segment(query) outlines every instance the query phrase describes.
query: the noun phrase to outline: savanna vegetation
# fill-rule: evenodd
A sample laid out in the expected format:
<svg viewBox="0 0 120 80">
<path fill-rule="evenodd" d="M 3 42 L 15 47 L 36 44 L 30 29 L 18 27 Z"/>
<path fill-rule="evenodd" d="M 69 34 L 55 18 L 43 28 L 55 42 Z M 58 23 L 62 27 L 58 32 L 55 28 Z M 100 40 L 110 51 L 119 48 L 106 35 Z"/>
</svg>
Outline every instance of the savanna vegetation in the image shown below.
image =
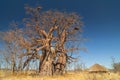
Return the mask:
<svg viewBox="0 0 120 80">
<path fill-rule="evenodd" d="M 37 66 L 38 73 L 43 76 L 60 75 L 64 73 L 65 71 L 66 64 L 70 64 L 72 62 L 76 61 L 78 57 L 76 58 L 73 57 L 73 52 L 78 50 L 82 50 L 85 49 L 81 47 L 80 44 L 81 43 L 83 39 L 81 35 L 82 29 L 82 25 L 81 18 L 78 14 L 71 12 L 73 13 L 69 13 L 55 10 L 50 10 L 42 12 L 40 6 L 35 7 L 25 6 L 26 13 L 27 15 L 26 16 L 21 23 L 19 23 L 15 21 L 10 24 L 12 27 L 11 29 L 2 33 L 3 34 L 2 37 L 4 45 L 4 48 L 1 52 L 7 64 L 7 69 L 13 70 L 12 71 L 14 74 L 16 71 L 29 70 L 30 66 L 31 63 L 37 61 L 36 65 L 33 66 Z"/>
<path fill-rule="evenodd" d="M 120 74 L 118 73 L 102 74 L 96 73 L 98 74 L 91 74 L 83 70 L 84 68 L 85 70 L 85 63 L 75 64 L 74 67 L 73 71 L 69 70 L 73 68 L 73 64 L 78 61 L 80 54 L 79 56 L 79 51 L 82 50 L 86 50 L 85 48 L 81 46 L 81 42 L 82 44 L 85 39 L 82 36 L 82 25 L 83 25 L 81 20 L 82 18 L 78 14 L 73 12 L 69 13 L 64 11 L 52 10 L 42 11 L 40 6 L 33 7 L 27 6 L 25 6 L 26 13 L 26 17 L 20 22 L 14 21 L 10 23 L 11 28 L 8 30 L 0 33 L 1 41 L 3 45 L 0 51 L 1 58 L 0 61 L 0 80 L 52 80 L 119 80 L 120 78 Z M 120 71 L 119 67 L 120 63 L 114 63 L 113 65 L 115 72 Z"/>
</svg>

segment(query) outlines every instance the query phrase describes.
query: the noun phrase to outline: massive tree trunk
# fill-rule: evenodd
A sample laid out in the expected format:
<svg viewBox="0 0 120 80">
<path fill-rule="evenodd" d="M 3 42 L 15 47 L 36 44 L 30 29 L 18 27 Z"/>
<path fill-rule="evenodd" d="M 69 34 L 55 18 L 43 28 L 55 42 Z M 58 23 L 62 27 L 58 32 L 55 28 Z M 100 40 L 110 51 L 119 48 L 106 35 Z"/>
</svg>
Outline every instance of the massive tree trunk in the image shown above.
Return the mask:
<svg viewBox="0 0 120 80">
<path fill-rule="evenodd" d="M 46 50 L 43 51 L 42 59 L 40 63 L 39 68 L 40 75 L 45 76 L 57 75 L 61 75 L 65 72 L 65 68 L 67 60 L 66 53 L 60 53 L 56 59 L 55 56 L 56 58 L 56 54 L 53 50 L 53 52 L 50 52 Z"/>
<path fill-rule="evenodd" d="M 45 60 L 40 67 L 40 75 L 45 76 L 51 76 L 53 74 L 52 71 L 52 61 L 50 60 Z"/>
<path fill-rule="evenodd" d="M 55 73 L 56 75 L 60 75 L 64 74 L 65 70 L 65 68 L 67 60 L 66 54 L 62 53 L 60 55 L 59 53 L 58 59 L 55 65 Z"/>
<path fill-rule="evenodd" d="M 52 61 L 53 61 L 51 57 L 50 52 L 48 50 L 44 50 L 43 53 L 42 58 L 40 62 L 39 69 L 40 75 L 45 76 L 51 76 L 53 74 L 52 65 Z"/>
<path fill-rule="evenodd" d="M 61 75 L 64 74 L 65 70 L 66 62 L 66 55 L 64 54 L 60 54 L 55 64 L 53 61 L 53 58 L 50 58 L 50 55 L 47 59 L 47 55 L 45 60 L 44 58 L 44 60 L 40 65 L 40 75 L 45 76 L 57 75 Z"/>
</svg>

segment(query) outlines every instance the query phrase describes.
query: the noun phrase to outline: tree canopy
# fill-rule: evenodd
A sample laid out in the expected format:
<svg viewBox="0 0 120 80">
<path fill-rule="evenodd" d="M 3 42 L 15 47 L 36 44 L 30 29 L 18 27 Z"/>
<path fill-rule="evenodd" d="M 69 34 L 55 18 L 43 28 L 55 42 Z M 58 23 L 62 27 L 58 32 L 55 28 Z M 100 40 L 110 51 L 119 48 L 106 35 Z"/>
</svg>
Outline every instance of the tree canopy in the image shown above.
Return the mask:
<svg viewBox="0 0 120 80">
<path fill-rule="evenodd" d="M 5 34 L 3 38 L 6 43 L 9 47 L 10 50 L 13 50 L 10 48 L 14 48 L 13 51 L 16 50 L 14 55 L 12 52 L 8 53 L 13 55 L 12 56 L 16 56 L 16 58 L 19 58 L 20 60 L 25 59 L 21 68 L 22 69 L 24 69 L 29 63 L 32 59 L 38 59 L 39 61 L 39 71 L 41 75 L 48 75 L 59 74 L 63 74 L 64 71 L 66 66 L 66 63 L 69 63 L 76 60 L 77 59 L 72 57 L 74 56 L 71 54 L 75 52 L 74 51 L 83 49 L 80 45 L 83 39 L 81 35 L 82 33 L 82 23 L 81 18 L 78 14 L 73 12 L 69 13 L 57 10 L 53 10 L 41 11 L 41 7 L 38 6 L 36 7 L 25 6 L 26 14 L 28 15 L 23 19 L 22 26 L 24 27 L 20 28 L 16 28 L 12 30 L 10 30 L 4 33 Z M 13 71 L 16 65 L 15 57 L 12 60 L 13 64 L 14 63 L 13 67 Z M 12 23 L 14 27 L 18 26 L 16 23 Z M 28 57 L 24 59 L 25 55 L 26 56 Z M 13 46 L 10 47 L 11 43 Z"/>
</svg>

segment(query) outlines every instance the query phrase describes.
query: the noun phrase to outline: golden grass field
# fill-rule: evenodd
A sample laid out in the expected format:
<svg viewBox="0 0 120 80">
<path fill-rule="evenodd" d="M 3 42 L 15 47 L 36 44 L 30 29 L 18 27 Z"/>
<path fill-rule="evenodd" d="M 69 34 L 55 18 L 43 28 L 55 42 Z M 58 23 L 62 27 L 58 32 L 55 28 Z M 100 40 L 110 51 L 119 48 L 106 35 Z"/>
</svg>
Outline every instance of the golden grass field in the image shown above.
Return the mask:
<svg viewBox="0 0 120 80">
<path fill-rule="evenodd" d="M 30 74 L 32 73 L 26 74 L 25 72 L 20 74 L 21 73 L 14 74 L 14 75 L 10 73 L 12 72 L 6 71 L 0 71 L 0 80 L 120 80 L 120 73 L 108 73 L 110 74 L 106 73 L 94 73 L 80 72 L 68 72 L 65 74 L 61 76 L 55 76 L 47 77 L 43 77 L 38 75 Z"/>
</svg>

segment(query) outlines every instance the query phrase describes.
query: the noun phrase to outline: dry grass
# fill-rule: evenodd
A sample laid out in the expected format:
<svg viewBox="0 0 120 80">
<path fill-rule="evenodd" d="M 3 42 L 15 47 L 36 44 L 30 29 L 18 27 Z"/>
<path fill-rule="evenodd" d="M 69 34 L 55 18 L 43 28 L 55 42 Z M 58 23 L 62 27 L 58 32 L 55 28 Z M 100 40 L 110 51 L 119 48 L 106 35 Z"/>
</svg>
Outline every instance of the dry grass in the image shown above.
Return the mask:
<svg viewBox="0 0 120 80">
<path fill-rule="evenodd" d="M 17 73 L 13 75 L 11 72 L 7 71 L 0 71 L 0 80 L 120 80 L 120 74 L 118 73 L 109 73 L 111 74 L 105 73 L 102 74 L 98 73 L 94 74 L 83 72 L 69 72 L 66 74 L 62 76 L 59 76 L 45 77 L 40 76 L 42 77 L 38 76 L 40 75 L 36 75 L 29 73 L 31 74 L 27 74 L 24 72 L 17 74 L 19 73 Z"/>
</svg>

